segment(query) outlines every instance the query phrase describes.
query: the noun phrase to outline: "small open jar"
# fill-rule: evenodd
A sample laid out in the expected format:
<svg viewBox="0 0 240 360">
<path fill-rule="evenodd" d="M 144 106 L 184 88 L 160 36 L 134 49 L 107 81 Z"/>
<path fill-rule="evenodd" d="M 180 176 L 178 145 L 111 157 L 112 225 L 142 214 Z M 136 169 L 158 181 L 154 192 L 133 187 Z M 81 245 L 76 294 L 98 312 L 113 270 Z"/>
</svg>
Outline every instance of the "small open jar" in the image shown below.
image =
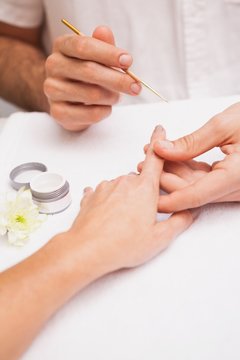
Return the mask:
<svg viewBox="0 0 240 360">
<path fill-rule="evenodd" d="M 32 194 L 33 201 L 39 208 L 39 213 L 51 214 L 55 214 L 63 211 L 70 206 L 71 200 L 69 189 L 69 184 L 61 175 L 54 173 L 48 172 L 46 166 L 40 163 L 27 163 L 19 166 L 12 170 L 10 174 L 10 180 L 13 188 L 17 190 L 22 187 L 29 188 Z"/>
</svg>

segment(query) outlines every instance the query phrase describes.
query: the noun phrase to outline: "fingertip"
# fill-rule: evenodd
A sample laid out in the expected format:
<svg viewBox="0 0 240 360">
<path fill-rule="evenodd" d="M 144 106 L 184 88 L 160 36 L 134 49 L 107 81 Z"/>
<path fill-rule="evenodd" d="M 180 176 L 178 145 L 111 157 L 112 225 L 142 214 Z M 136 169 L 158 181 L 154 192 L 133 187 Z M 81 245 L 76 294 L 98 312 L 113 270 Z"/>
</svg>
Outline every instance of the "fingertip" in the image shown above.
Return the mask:
<svg viewBox="0 0 240 360">
<path fill-rule="evenodd" d="M 165 128 L 160 124 L 159 124 L 155 127 L 154 131 L 157 132 L 162 132 L 160 133 L 165 132 Z"/>
<path fill-rule="evenodd" d="M 152 144 L 156 139 L 158 141 L 165 140 L 166 136 L 166 132 L 163 126 L 159 124 L 159 125 L 156 126 L 152 134 L 151 141 Z"/>
<path fill-rule="evenodd" d="M 162 125 L 157 125 L 153 131 L 151 138 L 151 139 L 150 143 L 146 144 L 144 147 L 144 153 L 146 154 L 148 151 L 151 146 L 153 150 L 154 148 L 155 141 L 157 142 L 162 141 L 158 139 L 165 139 L 166 134 L 165 130 Z"/>
<path fill-rule="evenodd" d="M 137 95 L 141 92 L 142 88 L 140 83 L 135 83 L 137 82 L 133 83 L 132 83 L 130 87 L 131 91 L 132 96 L 133 95 Z"/>
<path fill-rule="evenodd" d="M 83 194 L 85 195 L 91 192 L 93 192 L 93 191 L 92 187 L 85 187 L 83 190 Z"/>
<path fill-rule="evenodd" d="M 112 31 L 109 27 L 104 25 L 99 25 L 101 26 L 97 26 L 93 32 L 92 36 L 97 39 L 108 43 L 114 45 L 115 45 L 115 41 L 114 36 Z"/>
</svg>

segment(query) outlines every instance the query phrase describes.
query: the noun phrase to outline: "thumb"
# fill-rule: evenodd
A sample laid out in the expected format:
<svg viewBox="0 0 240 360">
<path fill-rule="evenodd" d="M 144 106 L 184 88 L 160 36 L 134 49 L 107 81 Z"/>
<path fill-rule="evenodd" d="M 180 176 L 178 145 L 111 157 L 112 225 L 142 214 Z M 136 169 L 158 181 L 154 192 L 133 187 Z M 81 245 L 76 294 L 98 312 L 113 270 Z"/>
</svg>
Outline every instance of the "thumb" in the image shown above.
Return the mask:
<svg viewBox="0 0 240 360">
<path fill-rule="evenodd" d="M 106 26 L 98 26 L 94 31 L 92 35 L 93 37 L 97 39 L 105 42 L 112 45 L 115 45 L 115 41 L 113 33 L 110 28 L 109 28 Z"/>
<path fill-rule="evenodd" d="M 219 118 L 215 117 L 210 120 L 203 126 L 197 130 L 190 134 L 180 138 L 174 141 L 170 141 L 166 140 L 156 142 L 154 145 L 154 150 L 157 155 L 167 160 L 178 161 L 182 161 L 186 160 L 191 159 L 211 149 L 216 146 L 219 146 L 224 139 L 224 131 L 218 125 L 218 119 Z"/>
</svg>

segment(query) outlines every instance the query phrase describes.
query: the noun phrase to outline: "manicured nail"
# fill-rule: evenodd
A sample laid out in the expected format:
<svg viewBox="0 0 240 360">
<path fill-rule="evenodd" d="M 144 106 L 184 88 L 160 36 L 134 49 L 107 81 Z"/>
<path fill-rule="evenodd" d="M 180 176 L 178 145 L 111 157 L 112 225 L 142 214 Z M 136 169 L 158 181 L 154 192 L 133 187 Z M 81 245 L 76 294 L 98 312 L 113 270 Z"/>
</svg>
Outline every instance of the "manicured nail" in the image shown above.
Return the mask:
<svg viewBox="0 0 240 360">
<path fill-rule="evenodd" d="M 167 140 L 161 140 L 163 141 L 158 141 L 158 145 L 162 148 L 167 149 L 172 149 L 174 147 L 173 143 Z"/>
<path fill-rule="evenodd" d="M 122 54 L 119 58 L 119 62 L 121 66 L 128 68 L 132 63 L 132 59 L 131 55 L 126 54 Z"/>
<path fill-rule="evenodd" d="M 141 90 L 141 86 L 137 83 L 133 83 L 131 86 L 131 89 L 132 93 L 137 94 L 139 94 Z"/>
</svg>

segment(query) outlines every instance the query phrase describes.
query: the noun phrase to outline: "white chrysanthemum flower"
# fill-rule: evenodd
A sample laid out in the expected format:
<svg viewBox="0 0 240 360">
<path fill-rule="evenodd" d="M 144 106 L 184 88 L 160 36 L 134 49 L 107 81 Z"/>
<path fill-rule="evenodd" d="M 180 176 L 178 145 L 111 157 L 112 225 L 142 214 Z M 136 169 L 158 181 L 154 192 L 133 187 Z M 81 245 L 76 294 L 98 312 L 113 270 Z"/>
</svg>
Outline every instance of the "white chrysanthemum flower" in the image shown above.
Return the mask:
<svg viewBox="0 0 240 360">
<path fill-rule="evenodd" d="M 5 200 L 1 203 L 0 214 L 0 235 L 7 235 L 9 243 L 14 245 L 21 246 L 29 239 L 29 235 L 37 229 L 46 218 L 46 216 L 40 215 L 38 207 L 33 203 L 31 191 L 23 188 L 16 193 L 18 194 L 12 193 L 7 194 Z"/>
</svg>

